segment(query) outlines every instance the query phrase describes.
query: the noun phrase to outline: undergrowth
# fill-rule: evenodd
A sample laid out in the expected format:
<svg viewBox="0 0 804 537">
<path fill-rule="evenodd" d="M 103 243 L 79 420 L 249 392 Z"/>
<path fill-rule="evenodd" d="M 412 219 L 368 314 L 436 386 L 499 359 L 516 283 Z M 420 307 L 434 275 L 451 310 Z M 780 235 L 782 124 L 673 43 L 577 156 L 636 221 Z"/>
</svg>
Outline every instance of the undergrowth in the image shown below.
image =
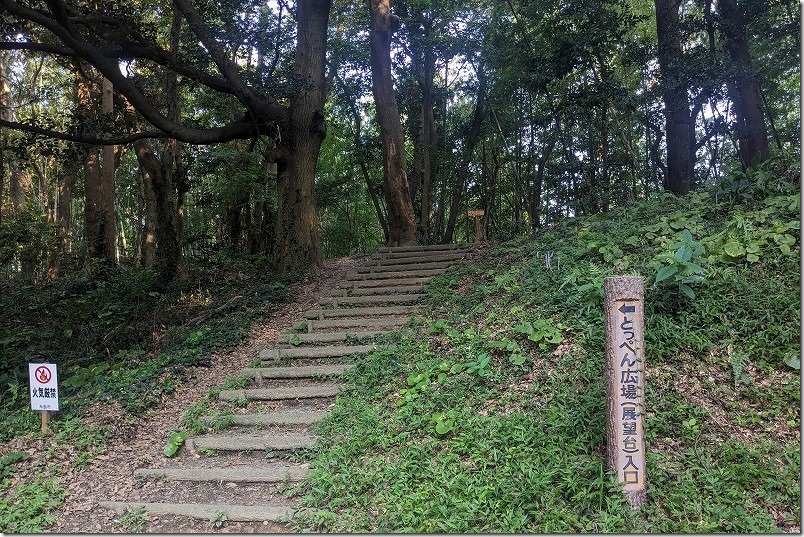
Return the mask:
<svg viewBox="0 0 804 537">
<path fill-rule="evenodd" d="M 505 243 L 460 269 L 434 279 L 429 288 L 428 316 L 417 330 L 399 330 L 386 347 L 356 362 L 330 416 L 316 430 L 324 439 L 314 459 L 302 504 L 313 508 L 296 518 L 296 529 L 332 532 L 763 532 L 800 530 L 800 408 L 799 187 L 767 180 L 761 191 L 721 187 L 716 194 L 702 192 L 681 199 L 670 195 L 591 217 L 572 219 L 529 238 Z M 638 511 L 630 509 L 605 461 L 605 415 L 603 279 L 612 275 L 641 275 L 645 281 L 647 479 L 649 503 Z"/>
<path fill-rule="evenodd" d="M 288 285 L 296 278 L 268 279 L 260 266 L 212 264 L 199 272 L 183 288 L 170 290 L 156 281 L 152 272 L 131 268 L 74 273 L 41 285 L 30 285 L 17 281 L 0 282 L 0 311 L 11 312 L 0 319 L 0 442 L 25 435 L 24 446 L 45 443 L 48 447 L 29 461 L 28 452 L 0 452 L 0 532 L 39 533 L 53 522 L 52 512 L 64 499 L 58 468 L 84 466 L 103 450 L 109 432 L 83 424 L 81 416 L 90 405 L 101 403 L 118 404 L 133 417 L 162 402 L 179 384 L 190 380 L 200 369 L 210 365 L 210 354 L 237 345 L 247 336 L 252 322 L 273 312 L 278 305 L 288 299 Z M 40 416 L 30 409 L 27 363 L 45 361 L 58 364 L 60 412 L 53 413 L 50 431 L 40 434 Z"/>
</svg>

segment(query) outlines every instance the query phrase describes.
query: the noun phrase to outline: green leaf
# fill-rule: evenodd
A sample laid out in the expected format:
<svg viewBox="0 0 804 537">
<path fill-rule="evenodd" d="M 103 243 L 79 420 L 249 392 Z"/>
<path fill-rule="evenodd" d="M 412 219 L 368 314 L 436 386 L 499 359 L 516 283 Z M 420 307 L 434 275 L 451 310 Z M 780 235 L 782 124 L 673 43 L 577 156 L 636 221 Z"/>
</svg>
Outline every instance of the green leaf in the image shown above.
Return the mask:
<svg viewBox="0 0 804 537">
<path fill-rule="evenodd" d="M 682 283 L 679 285 L 679 289 L 687 296 L 691 299 L 695 299 L 695 295 L 694 291 L 686 284 Z"/>
<path fill-rule="evenodd" d="M 447 421 L 438 422 L 435 427 L 436 432 L 441 435 L 445 434 L 452 430 L 454 424 L 454 420 L 445 420 Z"/>
<path fill-rule="evenodd" d="M 187 436 L 185 432 L 172 431 L 167 444 L 163 450 L 163 454 L 167 457 L 172 457 L 177 452 L 180 447 L 184 442 Z"/>
<path fill-rule="evenodd" d="M 744 247 L 738 242 L 734 241 L 730 241 L 724 245 L 724 249 L 725 253 L 731 257 L 739 257 L 745 255 L 746 251 Z"/>
<path fill-rule="evenodd" d="M 460 363 L 455 363 L 450 369 L 450 373 L 455 374 L 460 373 L 464 368 L 464 364 Z"/>
<path fill-rule="evenodd" d="M 796 354 L 792 354 L 785 360 L 785 364 L 792 368 L 796 370 L 800 370 L 801 368 L 800 356 Z"/>
<path fill-rule="evenodd" d="M 746 257 L 747 261 L 753 263 L 759 261 L 759 256 L 753 253 L 749 253 Z"/>
<path fill-rule="evenodd" d="M 509 360 L 512 364 L 517 365 L 521 365 L 526 361 L 526 357 L 524 355 L 520 354 L 513 354 L 509 356 Z"/>
<path fill-rule="evenodd" d="M 705 269 L 699 265 L 691 262 L 684 262 L 683 264 L 686 270 L 691 274 L 701 274 L 705 272 Z"/>
<path fill-rule="evenodd" d="M 688 229 L 684 229 L 682 232 L 682 240 L 687 243 L 689 243 L 693 242 L 693 238 L 691 233 Z"/>
<path fill-rule="evenodd" d="M 678 268 L 673 265 L 667 266 L 661 268 L 657 273 L 655 282 L 658 283 L 667 279 L 674 275 L 678 272 Z"/>
<path fill-rule="evenodd" d="M 746 252 L 750 254 L 756 254 L 760 252 L 760 248 L 761 246 L 759 243 L 753 242 L 746 246 Z"/>
<path fill-rule="evenodd" d="M 686 244 L 682 244 L 676 252 L 674 256 L 676 261 L 685 262 L 689 261 L 692 257 L 692 251 Z"/>
</svg>

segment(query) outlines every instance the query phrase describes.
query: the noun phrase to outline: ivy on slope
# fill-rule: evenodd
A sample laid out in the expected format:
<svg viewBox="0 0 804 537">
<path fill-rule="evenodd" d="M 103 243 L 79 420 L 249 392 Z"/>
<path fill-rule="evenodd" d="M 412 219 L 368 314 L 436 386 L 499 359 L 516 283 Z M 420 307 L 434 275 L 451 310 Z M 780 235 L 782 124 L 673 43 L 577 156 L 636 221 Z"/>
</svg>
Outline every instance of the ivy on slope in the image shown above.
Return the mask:
<svg viewBox="0 0 804 537">
<path fill-rule="evenodd" d="M 315 456 L 303 503 L 315 508 L 296 518 L 298 529 L 325 531 L 435 532 L 791 532 L 800 528 L 799 199 L 797 188 L 780 183 L 774 192 L 740 197 L 699 193 L 683 198 L 668 196 L 587 218 L 570 219 L 531 238 L 508 242 L 459 270 L 435 279 L 430 286 L 429 317 L 387 339 L 387 347 L 366 357 L 348 374 L 349 384 L 318 431 L 326 440 Z M 644 276 L 646 284 L 648 505 L 638 512 L 630 510 L 605 464 L 605 420 L 603 278 L 619 274 Z"/>
</svg>

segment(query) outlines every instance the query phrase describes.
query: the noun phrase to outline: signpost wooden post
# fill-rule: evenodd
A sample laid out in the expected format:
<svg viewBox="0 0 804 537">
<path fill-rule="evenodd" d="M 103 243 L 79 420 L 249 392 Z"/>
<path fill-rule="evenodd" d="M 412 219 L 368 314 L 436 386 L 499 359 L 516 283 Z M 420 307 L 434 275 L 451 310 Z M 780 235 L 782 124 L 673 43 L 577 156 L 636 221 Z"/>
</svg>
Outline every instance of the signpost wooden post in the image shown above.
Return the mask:
<svg viewBox="0 0 804 537">
<path fill-rule="evenodd" d="M 644 293 L 642 277 L 623 276 L 606 278 L 604 282 L 606 333 L 607 420 L 606 425 L 608 466 L 617 471 L 618 481 L 624 484 L 624 492 L 634 508 L 639 508 L 647 502 L 647 485 L 644 428 L 645 398 L 644 306 Z"/>
<path fill-rule="evenodd" d="M 481 223 L 481 219 L 485 216 L 485 211 L 481 209 L 479 210 L 468 210 L 468 217 L 475 217 L 475 242 L 481 242 L 484 238 L 482 231 Z"/>
</svg>

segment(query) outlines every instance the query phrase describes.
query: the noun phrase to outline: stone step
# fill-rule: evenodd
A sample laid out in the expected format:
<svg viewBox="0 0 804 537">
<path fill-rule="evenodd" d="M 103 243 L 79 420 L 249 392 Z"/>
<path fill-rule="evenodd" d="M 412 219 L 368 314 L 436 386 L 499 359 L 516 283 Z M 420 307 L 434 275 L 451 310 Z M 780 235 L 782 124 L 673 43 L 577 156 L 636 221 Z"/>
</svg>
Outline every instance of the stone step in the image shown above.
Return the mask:
<svg viewBox="0 0 804 537">
<path fill-rule="evenodd" d="M 248 400 L 246 401 L 259 400 L 288 400 L 303 399 L 325 397 L 332 397 L 338 394 L 340 389 L 340 385 L 328 383 L 326 384 L 319 384 L 299 386 L 291 386 L 275 388 L 262 388 L 231 390 L 225 390 L 220 392 L 219 399 L 225 401 Z"/>
<path fill-rule="evenodd" d="M 382 246 L 377 249 L 377 253 L 396 253 L 419 252 L 429 252 L 443 250 L 447 251 L 467 249 L 470 249 L 475 245 L 471 243 L 460 243 L 458 244 L 447 244 L 404 246 Z"/>
<path fill-rule="evenodd" d="M 188 448 L 195 451 L 202 449 L 206 450 L 227 451 L 255 451 L 266 450 L 279 451 L 299 449 L 312 447 L 318 438 L 314 436 L 297 434 L 273 435 L 241 434 L 230 434 L 193 438 L 188 440 Z"/>
<path fill-rule="evenodd" d="M 418 268 L 407 270 L 381 272 L 352 272 L 347 275 L 345 281 L 350 282 L 364 280 L 393 279 L 399 279 L 419 277 L 431 277 L 439 275 L 447 271 L 449 268 L 442 268 L 422 270 Z"/>
<path fill-rule="evenodd" d="M 307 327 L 308 333 L 336 328 L 355 328 L 359 327 L 370 328 L 389 328 L 403 325 L 408 322 L 409 317 L 398 317 L 356 318 L 342 318 L 319 320 L 307 320 Z"/>
<path fill-rule="evenodd" d="M 309 366 L 275 367 L 247 368 L 240 371 L 238 375 L 256 379 L 258 382 L 265 379 L 292 379 L 307 378 L 319 376 L 339 375 L 354 366 L 351 364 L 333 364 L 329 365 L 313 365 Z"/>
<path fill-rule="evenodd" d="M 207 481 L 249 483 L 281 483 L 291 481 L 302 481 L 309 472 L 307 465 L 295 465 L 277 464 L 267 468 L 258 468 L 241 466 L 220 468 L 141 468 L 134 471 L 136 477 L 164 479 L 175 481 L 186 481 L 203 482 Z"/>
<path fill-rule="evenodd" d="M 366 266 L 387 265 L 393 264 L 400 265 L 415 264 L 435 262 L 441 263 L 460 260 L 468 257 L 468 253 L 464 252 L 462 253 L 436 253 L 408 255 L 409 254 L 390 253 L 376 254 L 371 257 L 369 261 L 365 263 Z"/>
<path fill-rule="evenodd" d="M 395 286 L 389 286 L 365 288 L 343 288 L 339 292 L 335 291 L 331 296 L 376 296 L 411 293 L 419 293 L 424 289 L 424 285 L 399 285 Z"/>
<path fill-rule="evenodd" d="M 375 330 L 371 331 L 343 331 L 326 333 L 298 334 L 282 334 L 279 338 L 279 342 L 284 343 L 289 343 L 296 338 L 300 344 L 307 343 L 326 343 L 341 342 L 353 339 L 361 340 L 365 338 L 370 338 L 388 332 L 384 330 Z"/>
<path fill-rule="evenodd" d="M 305 318 L 322 320 L 330 318 L 338 318 L 358 316 L 378 316 L 401 315 L 412 316 L 420 310 L 419 306 L 406 305 L 398 306 L 360 307 L 344 309 L 323 309 L 309 310 L 304 314 Z"/>
<path fill-rule="evenodd" d="M 214 520 L 224 512 L 227 520 L 237 522 L 289 522 L 293 515 L 294 511 L 292 507 L 273 505 L 242 505 L 220 504 L 192 504 L 170 503 L 128 502 L 101 501 L 98 506 L 114 511 L 118 514 L 122 514 L 128 511 L 143 507 L 148 514 L 160 516 L 169 515 L 184 516 L 196 519 L 207 520 Z"/>
<path fill-rule="evenodd" d="M 310 347 L 295 347 L 289 348 L 267 349 L 260 351 L 259 356 L 260 360 L 275 361 L 284 358 L 319 358 L 342 357 L 349 356 L 355 354 L 364 354 L 377 349 L 376 345 L 371 344 L 367 345 L 353 345 Z M 347 312 L 352 310 L 330 310 L 340 312 L 345 311 Z"/>
<path fill-rule="evenodd" d="M 255 426 L 290 425 L 311 425 L 320 421 L 328 415 L 329 411 L 299 410 L 283 410 L 260 414 L 237 414 L 226 418 L 231 420 L 231 425 L 236 426 L 248 427 Z M 206 426 L 211 426 L 216 420 L 208 417 L 204 417 L 200 419 Z"/>
<path fill-rule="evenodd" d="M 384 287 L 389 285 L 389 279 L 381 279 L 377 280 L 345 280 L 338 283 L 336 287 L 350 289 L 357 289 L 377 287 Z M 431 277 L 411 277 L 409 278 L 401 278 L 393 282 L 398 285 L 425 285 L 430 281 Z"/>
<path fill-rule="evenodd" d="M 422 293 L 410 293 L 412 294 L 398 295 L 372 296 L 354 297 L 322 297 L 319 302 L 322 306 L 326 306 L 330 305 L 335 308 L 346 307 L 353 305 L 378 304 L 411 304 L 427 296 Z"/>
<path fill-rule="evenodd" d="M 425 262 L 413 264 L 387 264 L 374 266 L 372 265 L 367 265 L 356 267 L 355 272 L 360 273 L 375 274 L 387 272 L 419 271 L 426 270 L 445 270 L 457 263 L 454 261 L 446 261 L 444 262 Z"/>
</svg>

